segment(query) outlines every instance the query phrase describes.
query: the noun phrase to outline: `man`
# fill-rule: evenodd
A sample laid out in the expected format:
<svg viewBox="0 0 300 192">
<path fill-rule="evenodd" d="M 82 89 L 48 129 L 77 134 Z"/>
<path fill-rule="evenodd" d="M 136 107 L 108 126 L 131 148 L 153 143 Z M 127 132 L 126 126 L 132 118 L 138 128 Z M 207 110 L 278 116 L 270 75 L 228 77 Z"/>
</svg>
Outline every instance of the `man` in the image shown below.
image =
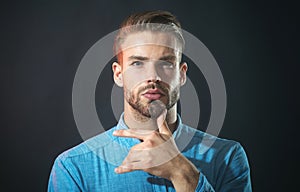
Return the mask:
<svg viewBox="0 0 300 192">
<path fill-rule="evenodd" d="M 112 64 L 115 83 L 124 89 L 124 112 L 119 121 L 118 125 L 61 154 L 55 161 L 50 175 L 48 191 L 177 191 L 181 192 L 194 191 L 251 191 L 250 172 L 246 155 L 240 144 L 236 142 L 219 138 L 209 135 L 183 124 L 177 112 L 177 102 L 179 98 L 180 86 L 184 85 L 186 78 L 187 64 L 181 61 L 181 56 L 184 46 L 184 42 L 179 23 L 173 15 L 164 11 L 151 11 L 131 15 L 124 21 L 116 38 L 114 50 L 119 61 Z M 214 144 L 204 153 L 199 152 L 205 145 L 204 140 L 214 140 Z"/>
</svg>

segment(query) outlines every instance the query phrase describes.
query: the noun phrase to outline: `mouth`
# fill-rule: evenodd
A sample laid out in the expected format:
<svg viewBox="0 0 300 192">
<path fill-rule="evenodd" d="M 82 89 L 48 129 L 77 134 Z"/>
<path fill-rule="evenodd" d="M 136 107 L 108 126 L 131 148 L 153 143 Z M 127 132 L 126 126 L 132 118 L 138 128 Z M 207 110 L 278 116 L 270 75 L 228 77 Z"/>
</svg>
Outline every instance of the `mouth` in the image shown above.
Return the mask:
<svg viewBox="0 0 300 192">
<path fill-rule="evenodd" d="M 152 89 L 148 90 L 142 94 L 142 96 L 150 100 L 157 100 L 166 95 L 159 89 L 155 88 L 156 89 Z"/>
</svg>

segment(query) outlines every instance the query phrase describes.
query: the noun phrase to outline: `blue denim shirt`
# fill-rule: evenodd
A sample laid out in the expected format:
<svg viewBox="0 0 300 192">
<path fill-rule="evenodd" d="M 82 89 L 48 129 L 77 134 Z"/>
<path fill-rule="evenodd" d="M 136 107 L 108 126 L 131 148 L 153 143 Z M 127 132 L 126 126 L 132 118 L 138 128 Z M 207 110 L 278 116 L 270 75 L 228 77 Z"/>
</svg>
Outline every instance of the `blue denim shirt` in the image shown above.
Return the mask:
<svg viewBox="0 0 300 192">
<path fill-rule="evenodd" d="M 112 135 L 113 131 L 119 129 L 128 129 L 123 120 L 123 114 L 119 122 L 115 127 L 84 142 L 64 152 L 57 157 L 52 168 L 48 185 L 48 191 L 63 191 L 72 192 L 79 191 L 106 192 L 104 191 L 117 192 L 121 191 L 136 192 L 166 191 L 170 192 L 175 190 L 171 182 L 166 179 L 155 176 L 143 171 L 137 171 L 121 174 L 114 173 L 114 169 L 121 164 L 131 147 L 139 143 L 139 139 L 116 137 Z M 182 124 L 180 117 L 178 119 L 178 126 L 173 135 L 177 145 L 182 154 L 190 160 L 200 171 L 200 175 L 197 187 L 195 191 L 232 191 L 251 191 L 250 171 L 249 166 L 245 152 L 240 144 L 234 141 L 218 138 Z M 212 146 L 206 146 L 211 140 Z"/>
</svg>

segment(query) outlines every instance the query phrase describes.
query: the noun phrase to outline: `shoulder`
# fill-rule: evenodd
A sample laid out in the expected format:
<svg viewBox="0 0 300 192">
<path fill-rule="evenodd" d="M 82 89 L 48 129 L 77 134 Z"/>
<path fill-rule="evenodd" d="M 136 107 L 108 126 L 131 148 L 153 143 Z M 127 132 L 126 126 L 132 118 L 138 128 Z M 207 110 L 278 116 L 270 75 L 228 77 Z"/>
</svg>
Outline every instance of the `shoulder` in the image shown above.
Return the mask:
<svg viewBox="0 0 300 192">
<path fill-rule="evenodd" d="M 71 148 L 66 150 L 57 156 L 56 160 L 65 161 L 68 159 L 77 158 L 83 158 L 87 156 L 93 155 L 96 151 L 100 151 L 110 144 L 113 138 L 111 137 L 112 133 L 115 128 L 116 127 L 114 127 L 109 130 L 105 132 L 99 134 L 85 141 L 84 141 L 77 145 Z"/>
<path fill-rule="evenodd" d="M 212 170 L 211 164 L 217 172 L 220 171 L 225 173 L 228 168 L 231 170 L 231 173 L 238 174 L 249 174 L 249 165 L 247 157 L 244 149 L 240 143 L 236 141 L 222 138 L 206 133 L 188 126 L 184 125 L 181 130 L 181 134 L 184 139 L 189 138 L 186 135 L 192 135 L 189 142 L 183 150 L 182 150 L 185 155 L 190 158 L 195 165 L 201 168 L 207 172 Z M 182 144 L 186 141 L 181 141 Z"/>
<path fill-rule="evenodd" d="M 192 149 L 193 151 L 196 150 L 200 153 L 198 154 L 212 153 L 218 156 L 222 156 L 224 159 L 224 156 L 228 156 L 240 154 L 245 154 L 244 150 L 242 146 L 239 142 L 232 140 L 218 137 L 204 132 L 191 127 L 187 125 L 183 124 L 180 131 L 180 135 L 181 139 L 179 139 L 179 143 L 187 143 L 185 149 L 186 147 L 186 150 Z"/>
</svg>

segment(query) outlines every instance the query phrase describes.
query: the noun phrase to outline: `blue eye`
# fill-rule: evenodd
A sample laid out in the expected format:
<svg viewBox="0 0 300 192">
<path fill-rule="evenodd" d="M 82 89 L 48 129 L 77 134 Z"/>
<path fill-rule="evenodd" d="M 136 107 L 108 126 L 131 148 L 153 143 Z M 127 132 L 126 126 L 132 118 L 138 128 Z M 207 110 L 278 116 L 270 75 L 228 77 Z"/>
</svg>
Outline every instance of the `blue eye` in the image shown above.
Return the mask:
<svg viewBox="0 0 300 192">
<path fill-rule="evenodd" d="M 168 62 L 164 61 L 166 62 L 161 62 L 160 61 L 159 66 L 166 69 L 170 69 L 174 68 L 174 64 L 170 62 Z"/>
<path fill-rule="evenodd" d="M 143 63 L 139 61 L 136 61 L 131 64 L 133 66 L 142 66 L 143 64 Z"/>
</svg>

